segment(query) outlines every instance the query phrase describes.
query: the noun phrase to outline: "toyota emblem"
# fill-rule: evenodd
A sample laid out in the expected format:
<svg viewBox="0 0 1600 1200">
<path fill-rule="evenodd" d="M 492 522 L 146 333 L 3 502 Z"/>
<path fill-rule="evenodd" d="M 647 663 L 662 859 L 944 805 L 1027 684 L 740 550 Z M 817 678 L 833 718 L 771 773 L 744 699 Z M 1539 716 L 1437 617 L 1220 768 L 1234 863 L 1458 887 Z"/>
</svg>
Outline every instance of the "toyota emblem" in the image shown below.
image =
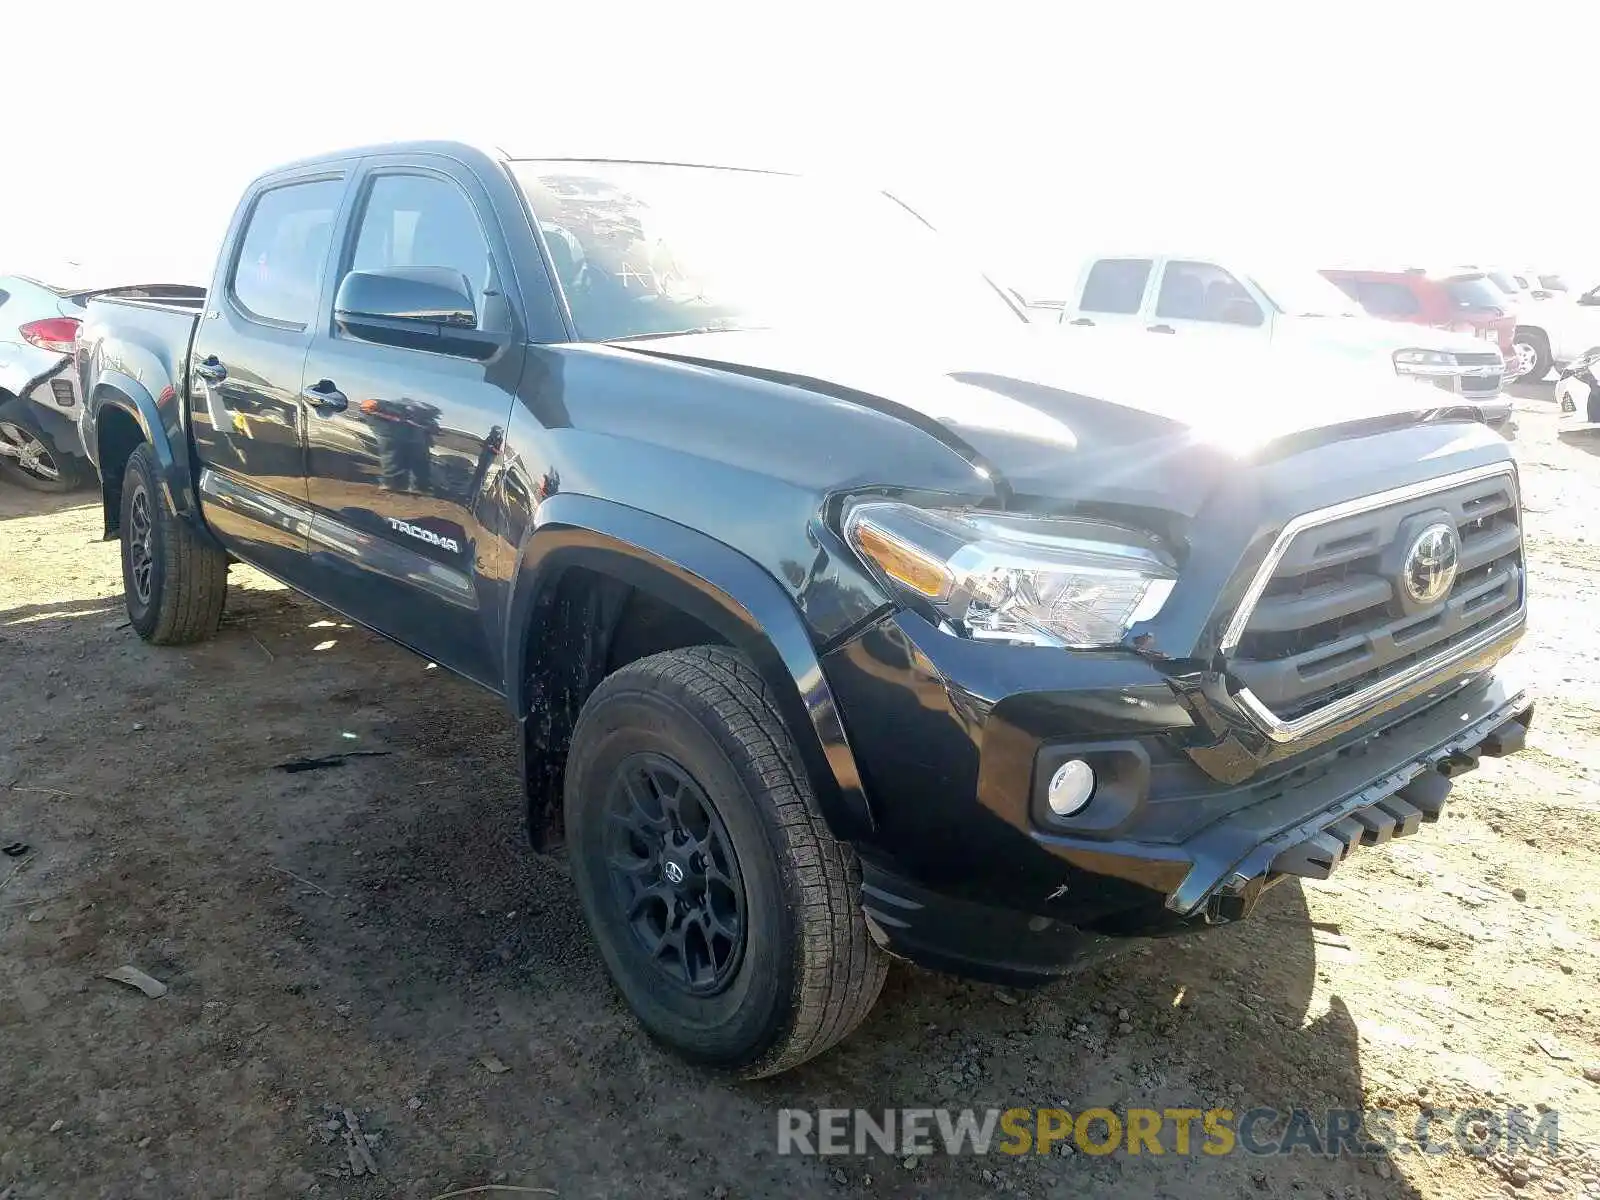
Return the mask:
<svg viewBox="0 0 1600 1200">
<path fill-rule="evenodd" d="M 664 874 L 667 880 L 674 885 L 682 883 L 685 877 L 684 869 L 676 861 L 667 861 L 664 866 Z"/>
<path fill-rule="evenodd" d="M 1460 542 L 1455 526 L 1444 523 L 1435 523 L 1422 530 L 1410 544 L 1401 571 L 1401 583 L 1408 598 L 1419 606 L 1430 606 L 1439 602 L 1449 594 L 1456 578 L 1459 562 Z"/>
</svg>

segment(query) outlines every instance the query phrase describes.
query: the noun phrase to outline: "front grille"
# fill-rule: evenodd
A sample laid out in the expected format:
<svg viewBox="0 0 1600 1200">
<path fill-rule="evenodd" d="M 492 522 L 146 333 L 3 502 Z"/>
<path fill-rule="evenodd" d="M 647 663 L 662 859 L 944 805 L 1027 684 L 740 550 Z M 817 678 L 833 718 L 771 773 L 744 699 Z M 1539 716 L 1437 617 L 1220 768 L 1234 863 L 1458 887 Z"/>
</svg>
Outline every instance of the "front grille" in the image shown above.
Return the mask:
<svg viewBox="0 0 1600 1200">
<path fill-rule="evenodd" d="M 1231 650 L 1230 667 L 1252 694 L 1280 722 L 1291 722 L 1404 673 L 1408 668 L 1470 645 L 1522 606 L 1524 593 L 1522 537 L 1516 482 L 1509 468 L 1387 502 L 1353 513 L 1344 505 L 1327 520 L 1311 520 L 1275 549 L 1276 556 Z M 1457 574 L 1447 594 L 1426 606 L 1406 595 L 1403 576 L 1407 552 L 1422 530 L 1438 522 L 1454 526 L 1459 540 Z"/>
<path fill-rule="evenodd" d="M 1456 376 L 1458 390 L 1462 395 L 1481 398 L 1497 395 L 1502 385 L 1503 373 L 1503 358 L 1498 352 L 1485 353 L 1467 352 L 1454 355 L 1458 367 L 1470 372 Z"/>
</svg>

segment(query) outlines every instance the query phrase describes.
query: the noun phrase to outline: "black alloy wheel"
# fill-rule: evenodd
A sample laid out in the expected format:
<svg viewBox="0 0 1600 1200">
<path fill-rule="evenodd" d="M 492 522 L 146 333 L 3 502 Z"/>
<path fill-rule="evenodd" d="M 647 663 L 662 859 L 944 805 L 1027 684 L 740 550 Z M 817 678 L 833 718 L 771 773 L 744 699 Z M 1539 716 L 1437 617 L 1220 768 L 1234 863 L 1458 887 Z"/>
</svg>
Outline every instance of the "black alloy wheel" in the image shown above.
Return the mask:
<svg viewBox="0 0 1600 1200">
<path fill-rule="evenodd" d="M 746 894 L 736 855 L 722 819 L 700 785 L 677 763 L 654 752 L 631 756 L 618 765 L 607 798 L 607 867 L 617 898 L 638 944 L 669 982 L 695 996 L 713 995 L 726 989 L 743 956 L 746 932 Z"/>
</svg>

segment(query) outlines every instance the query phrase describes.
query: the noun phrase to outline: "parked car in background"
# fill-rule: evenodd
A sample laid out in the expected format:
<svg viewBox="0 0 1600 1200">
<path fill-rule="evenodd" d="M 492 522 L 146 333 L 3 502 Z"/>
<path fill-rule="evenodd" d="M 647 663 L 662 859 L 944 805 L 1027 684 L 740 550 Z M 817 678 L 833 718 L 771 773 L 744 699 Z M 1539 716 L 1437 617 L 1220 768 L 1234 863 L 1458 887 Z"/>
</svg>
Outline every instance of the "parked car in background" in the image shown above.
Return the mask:
<svg viewBox="0 0 1600 1200">
<path fill-rule="evenodd" d="M 20 274 L 0 278 L 0 477 L 40 491 L 69 491 L 93 474 L 78 431 L 81 408 L 76 372 L 72 368 L 75 342 L 87 301 L 92 295 L 113 294 L 168 298 L 186 290 L 178 285 L 90 286 L 78 270 L 67 268 L 56 273 L 53 284 Z M 203 289 L 189 288 L 189 292 L 203 294 Z"/>
<path fill-rule="evenodd" d="M 1167 337 L 1233 338 L 1307 351 L 1319 350 L 1372 363 L 1395 375 L 1428 381 L 1479 406 L 1485 420 L 1498 424 L 1510 417 L 1510 402 L 1500 395 L 1504 361 L 1498 349 L 1455 331 L 1426 329 L 1398 330 L 1394 325 L 1365 316 L 1343 293 L 1311 268 L 1204 256 L 1143 253 L 1091 257 L 1082 265 L 1072 295 L 1062 304 L 1058 320 L 1066 326 L 1138 329 Z"/>
<path fill-rule="evenodd" d="M 1600 285 L 1571 298 L 1571 291 L 1531 307 L 1521 320 L 1538 323 L 1528 327 L 1543 339 L 1543 347 L 1547 349 L 1546 372 L 1550 366 L 1562 370 L 1600 345 Z M 1532 378 L 1543 379 L 1545 372 L 1537 372 Z"/>
<path fill-rule="evenodd" d="M 1515 375 L 1515 319 L 1511 305 L 1481 271 L 1461 269 L 1434 271 L 1421 268 L 1376 269 L 1354 268 L 1325 268 L 1321 273 L 1370 315 L 1386 321 L 1409 323 L 1467 335 L 1495 347 L 1508 365 L 1507 375 Z"/>
<path fill-rule="evenodd" d="M 1501 268 L 1485 268 L 1485 277 L 1498 292 L 1515 319 L 1513 338 L 1514 373 L 1516 377 L 1531 382 L 1543 381 L 1554 362 L 1548 318 L 1562 311 L 1548 306 L 1545 302 L 1558 298 L 1565 299 L 1565 291 L 1544 287 L 1545 280 L 1561 281 L 1559 276 L 1541 275 L 1531 271 L 1518 271 Z"/>
<path fill-rule="evenodd" d="M 1596 377 L 1600 368 L 1600 346 L 1596 346 L 1576 359 L 1561 370 L 1555 392 L 1558 408 L 1558 435 L 1600 431 L 1600 380 Z"/>
</svg>

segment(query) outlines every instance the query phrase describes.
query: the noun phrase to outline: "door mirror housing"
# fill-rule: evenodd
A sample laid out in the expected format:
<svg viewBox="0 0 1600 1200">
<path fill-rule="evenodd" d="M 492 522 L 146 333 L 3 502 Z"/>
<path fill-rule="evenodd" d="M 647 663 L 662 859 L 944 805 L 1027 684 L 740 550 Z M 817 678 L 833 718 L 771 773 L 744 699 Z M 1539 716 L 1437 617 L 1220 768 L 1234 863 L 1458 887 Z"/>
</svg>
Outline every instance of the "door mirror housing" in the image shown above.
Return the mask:
<svg viewBox="0 0 1600 1200">
<path fill-rule="evenodd" d="M 510 340 L 502 334 L 479 329 L 479 315 L 473 302 L 470 282 L 457 270 L 432 266 L 349 272 L 341 282 L 334 300 L 334 321 L 339 334 L 371 342 L 483 360 L 488 360 Z"/>
<path fill-rule="evenodd" d="M 373 318 L 424 325 L 446 325 L 459 328 L 476 328 L 478 321 L 469 283 L 460 272 L 444 267 L 406 267 L 375 271 L 352 271 L 345 276 L 335 297 L 334 316 L 342 322 Z"/>
</svg>

